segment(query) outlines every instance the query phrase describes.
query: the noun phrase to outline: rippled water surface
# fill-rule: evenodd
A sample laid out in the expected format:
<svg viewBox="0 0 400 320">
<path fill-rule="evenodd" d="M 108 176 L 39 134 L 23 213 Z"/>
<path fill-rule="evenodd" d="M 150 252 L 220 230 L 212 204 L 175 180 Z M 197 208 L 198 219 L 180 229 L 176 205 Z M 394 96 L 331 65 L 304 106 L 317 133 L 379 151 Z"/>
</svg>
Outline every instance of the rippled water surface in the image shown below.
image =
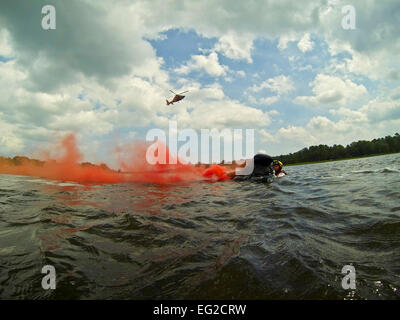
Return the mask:
<svg viewBox="0 0 400 320">
<path fill-rule="evenodd" d="M 110 185 L 83 185 L 22 176 L 0 175 L 0 298 L 17 299 L 233 299 L 398 299 L 400 294 L 400 154 L 285 168 L 290 175 L 268 184 L 230 181 L 211 183 L 200 182 L 168 185 L 149 185 L 127 183 Z M 53 265 L 57 273 L 57 289 L 43 291 L 41 268 L 45 265 Z M 342 289 L 342 266 L 352 264 L 356 271 L 356 290 Z"/>
</svg>

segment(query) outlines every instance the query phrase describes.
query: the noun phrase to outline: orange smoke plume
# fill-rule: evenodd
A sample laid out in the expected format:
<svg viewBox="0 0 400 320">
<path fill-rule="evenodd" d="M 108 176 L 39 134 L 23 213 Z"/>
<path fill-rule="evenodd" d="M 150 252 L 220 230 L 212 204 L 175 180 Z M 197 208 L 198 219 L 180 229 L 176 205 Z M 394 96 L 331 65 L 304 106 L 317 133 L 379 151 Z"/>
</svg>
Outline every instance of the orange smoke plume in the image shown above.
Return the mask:
<svg viewBox="0 0 400 320">
<path fill-rule="evenodd" d="M 215 165 L 207 169 L 202 166 L 195 166 L 191 164 L 184 164 L 178 158 L 175 164 L 168 164 L 172 158 L 167 147 L 159 148 L 159 150 L 165 150 L 167 163 L 163 164 L 157 163 L 153 165 L 146 160 L 146 153 L 148 146 L 146 143 L 138 143 L 121 147 L 116 150 L 117 157 L 122 171 L 117 171 L 110 169 L 105 165 L 95 165 L 88 163 L 79 163 L 84 159 L 79 150 L 74 134 L 68 134 L 61 142 L 57 154 L 63 153 L 58 159 L 48 159 L 44 161 L 31 160 L 24 157 L 16 157 L 13 159 L 0 158 L 0 174 L 7 174 L 24 175 L 64 181 L 71 181 L 81 183 L 113 183 L 128 182 L 151 183 L 164 183 L 185 182 L 203 180 L 220 180 L 231 179 L 226 175 L 225 168 Z"/>
</svg>

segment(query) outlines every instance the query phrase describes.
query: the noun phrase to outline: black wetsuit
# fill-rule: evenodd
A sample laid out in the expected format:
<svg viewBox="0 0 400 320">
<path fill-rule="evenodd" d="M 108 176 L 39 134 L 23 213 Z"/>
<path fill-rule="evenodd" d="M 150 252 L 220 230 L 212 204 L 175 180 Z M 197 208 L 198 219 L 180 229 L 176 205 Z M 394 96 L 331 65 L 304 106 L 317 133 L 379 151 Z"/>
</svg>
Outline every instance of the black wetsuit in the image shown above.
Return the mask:
<svg viewBox="0 0 400 320">
<path fill-rule="evenodd" d="M 271 166 L 273 160 L 270 156 L 263 154 L 256 154 L 253 159 L 254 161 L 254 167 L 253 172 L 249 175 L 236 175 L 233 180 L 240 181 L 249 180 L 253 181 L 262 182 L 269 182 L 273 176 L 273 170 Z"/>
</svg>

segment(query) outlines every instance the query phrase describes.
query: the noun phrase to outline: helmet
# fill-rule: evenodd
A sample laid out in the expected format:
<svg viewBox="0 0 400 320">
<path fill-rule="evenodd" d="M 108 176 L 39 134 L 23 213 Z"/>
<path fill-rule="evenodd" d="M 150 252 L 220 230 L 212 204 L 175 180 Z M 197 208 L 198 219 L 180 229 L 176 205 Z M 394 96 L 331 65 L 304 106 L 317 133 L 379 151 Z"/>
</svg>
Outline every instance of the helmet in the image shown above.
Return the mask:
<svg viewBox="0 0 400 320">
<path fill-rule="evenodd" d="M 281 169 L 283 167 L 283 163 L 281 161 L 275 160 L 273 162 L 273 166 L 278 165 Z"/>
</svg>

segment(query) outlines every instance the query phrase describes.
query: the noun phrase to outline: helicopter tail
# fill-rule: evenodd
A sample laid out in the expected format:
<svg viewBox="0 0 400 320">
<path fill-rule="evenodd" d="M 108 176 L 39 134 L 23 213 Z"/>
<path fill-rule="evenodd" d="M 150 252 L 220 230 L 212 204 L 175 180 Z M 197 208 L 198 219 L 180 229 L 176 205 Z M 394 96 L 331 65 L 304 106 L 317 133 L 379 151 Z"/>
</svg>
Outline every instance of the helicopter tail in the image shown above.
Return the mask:
<svg viewBox="0 0 400 320">
<path fill-rule="evenodd" d="M 173 102 L 169 102 L 167 99 L 166 101 L 166 105 L 169 105 Z"/>
</svg>

